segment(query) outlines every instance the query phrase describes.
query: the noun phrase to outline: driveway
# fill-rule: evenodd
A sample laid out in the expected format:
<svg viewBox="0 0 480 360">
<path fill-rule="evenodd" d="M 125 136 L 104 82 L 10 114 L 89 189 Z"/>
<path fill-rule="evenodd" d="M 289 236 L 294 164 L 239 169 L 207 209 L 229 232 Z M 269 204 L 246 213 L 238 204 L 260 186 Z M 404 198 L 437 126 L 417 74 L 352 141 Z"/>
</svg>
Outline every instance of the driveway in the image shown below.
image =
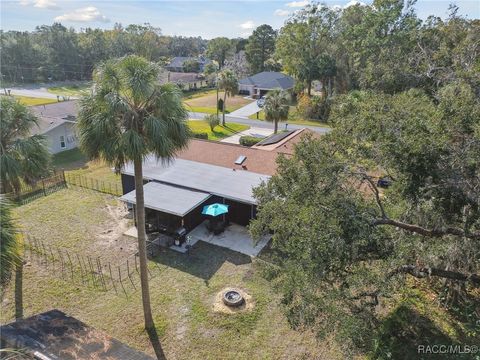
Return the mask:
<svg viewBox="0 0 480 360">
<path fill-rule="evenodd" d="M 238 109 L 230 113 L 229 116 L 238 117 L 243 117 L 247 118 L 251 115 L 255 114 L 261 110 L 256 101 L 253 101 L 253 102 Z"/>
<path fill-rule="evenodd" d="M 221 142 L 236 144 L 239 144 L 240 137 L 243 136 L 251 136 L 260 138 L 264 138 L 271 135 L 273 133 L 273 129 L 262 128 L 258 127 L 251 127 L 251 128 L 221 140 Z"/>
</svg>

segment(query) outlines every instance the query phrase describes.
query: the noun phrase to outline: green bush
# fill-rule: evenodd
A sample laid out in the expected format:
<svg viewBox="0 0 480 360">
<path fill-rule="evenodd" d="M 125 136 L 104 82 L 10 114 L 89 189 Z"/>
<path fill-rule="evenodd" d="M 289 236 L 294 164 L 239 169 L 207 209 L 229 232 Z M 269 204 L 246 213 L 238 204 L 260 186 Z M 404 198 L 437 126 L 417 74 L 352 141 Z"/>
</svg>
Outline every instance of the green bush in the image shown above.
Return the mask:
<svg viewBox="0 0 480 360">
<path fill-rule="evenodd" d="M 204 120 L 206 121 L 210 128 L 213 133 L 214 129 L 214 128 L 220 124 L 220 120 L 218 116 L 215 114 L 211 114 L 207 116 L 206 116 Z"/>
<path fill-rule="evenodd" d="M 193 137 L 199 139 L 204 139 L 208 140 L 208 133 L 204 132 L 200 132 L 196 133 L 193 133 Z"/>
<path fill-rule="evenodd" d="M 252 146 L 256 144 L 262 140 L 262 138 L 251 136 L 241 136 L 239 140 L 239 143 L 244 146 Z"/>
</svg>

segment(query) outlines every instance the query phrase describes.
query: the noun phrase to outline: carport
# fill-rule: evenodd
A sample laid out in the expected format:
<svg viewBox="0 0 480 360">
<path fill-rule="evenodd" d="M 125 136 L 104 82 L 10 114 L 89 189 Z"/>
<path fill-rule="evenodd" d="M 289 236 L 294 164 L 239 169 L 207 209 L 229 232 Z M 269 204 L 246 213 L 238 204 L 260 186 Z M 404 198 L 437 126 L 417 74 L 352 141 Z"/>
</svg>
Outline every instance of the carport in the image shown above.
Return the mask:
<svg viewBox="0 0 480 360">
<path fill-rule="evenodd" d="M 201 213 L 202 207 L 206 205 L 211 196 L 209 193 L 202 192 L 152 181 L 147 183 L 143 186 L 146 214 L 147 231 L 167 231 L 171 232 L 183 226 L 189 231 L 199 225 L 204 219 Z M 122 196 L 120 200 L 133 205 L 136 205 L 135 189 Z"/>
</svg>

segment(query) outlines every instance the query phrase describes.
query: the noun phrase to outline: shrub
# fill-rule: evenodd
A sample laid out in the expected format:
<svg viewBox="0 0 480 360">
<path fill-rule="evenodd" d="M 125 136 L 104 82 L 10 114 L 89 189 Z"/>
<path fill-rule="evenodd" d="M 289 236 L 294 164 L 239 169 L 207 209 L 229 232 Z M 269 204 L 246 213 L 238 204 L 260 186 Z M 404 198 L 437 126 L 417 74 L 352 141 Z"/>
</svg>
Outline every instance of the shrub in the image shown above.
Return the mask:
<svg viewBox="0 0 480 360">
<path fill-rule="evenodd" d="M 251 136 L 241 136 L 239 140 L 239 143 L 244 146 L 252 146 L 256 144 L 262 140 L 262 138 Z"/>
<path fill-rule="evenodd" d="M 196 133 L 193 133 L 193 137 L 199 139 L 204 139 L 208 140 L 208 133 L 204 132 L 200 132 Z"/>
<path fill-rule="evenodd" d="M 220 98 L 218 101 L 217 107 L 219 111 L 223 111 L 224 106 L 224 102 L 223 99 Z"/>
<path fill-rule="evenodd" d="M 305 94 L 298 96 L 297 109 L 298 113 L 302 118 L 310 120 L 322 120 L 326 121 L 330 112 L 331 102 L 331 98 L 323 98 L 320 96 L 314 96 L 310 97 Z"/>
<path fill-rule="evenodd" d="M 220 124 L 220 120 L 218 116 L 215 114 L 211 114 L 207 116 L 206 116 L 204 120 L 206 121 L 210 128 L 213 133 L 214 129 L 214 128 Z"/>
</svg>

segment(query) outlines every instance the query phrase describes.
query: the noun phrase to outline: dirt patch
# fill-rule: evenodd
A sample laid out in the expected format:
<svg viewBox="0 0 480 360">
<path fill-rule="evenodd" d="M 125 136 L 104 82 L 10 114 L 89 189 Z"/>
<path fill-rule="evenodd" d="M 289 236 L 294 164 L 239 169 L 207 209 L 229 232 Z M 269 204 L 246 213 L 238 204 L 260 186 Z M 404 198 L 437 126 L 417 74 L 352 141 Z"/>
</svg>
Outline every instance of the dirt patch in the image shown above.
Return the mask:
<svg viewBox="0 0 480 360">
<path fill-rule="evenodd" d="M 100 228 L 98 230 L 98 239 L 97 244 L 105 249 L 110 249 L 115 248 L 116 251 L 126 252 L 126 253 L 131 254 L 136 251 L 136 241 L 130 237 L 123 235 L 126 230 L 131 226 L 132 221 L 128 217 L 128 211 L 125 205 L 114 205 L 106 204 L 105 209 L 110 220 Z"/>
<path fill-rule="evenodd" d="M 237 288 L 223 288 L 215 297 L 213 307 L 213 311 L 217 313 L 231 314 L 235 314 L 240 312 L 251 311 L 255 307 L 255 303 L 251 296 L 245 290 Z M 236 307 L 230 307 L 224 304 L 223 297 L 224 293 L 233 290 L 238 291 L 242 295 L 244 299 L 244 303 L 240 306 Z"/>
</svg>

